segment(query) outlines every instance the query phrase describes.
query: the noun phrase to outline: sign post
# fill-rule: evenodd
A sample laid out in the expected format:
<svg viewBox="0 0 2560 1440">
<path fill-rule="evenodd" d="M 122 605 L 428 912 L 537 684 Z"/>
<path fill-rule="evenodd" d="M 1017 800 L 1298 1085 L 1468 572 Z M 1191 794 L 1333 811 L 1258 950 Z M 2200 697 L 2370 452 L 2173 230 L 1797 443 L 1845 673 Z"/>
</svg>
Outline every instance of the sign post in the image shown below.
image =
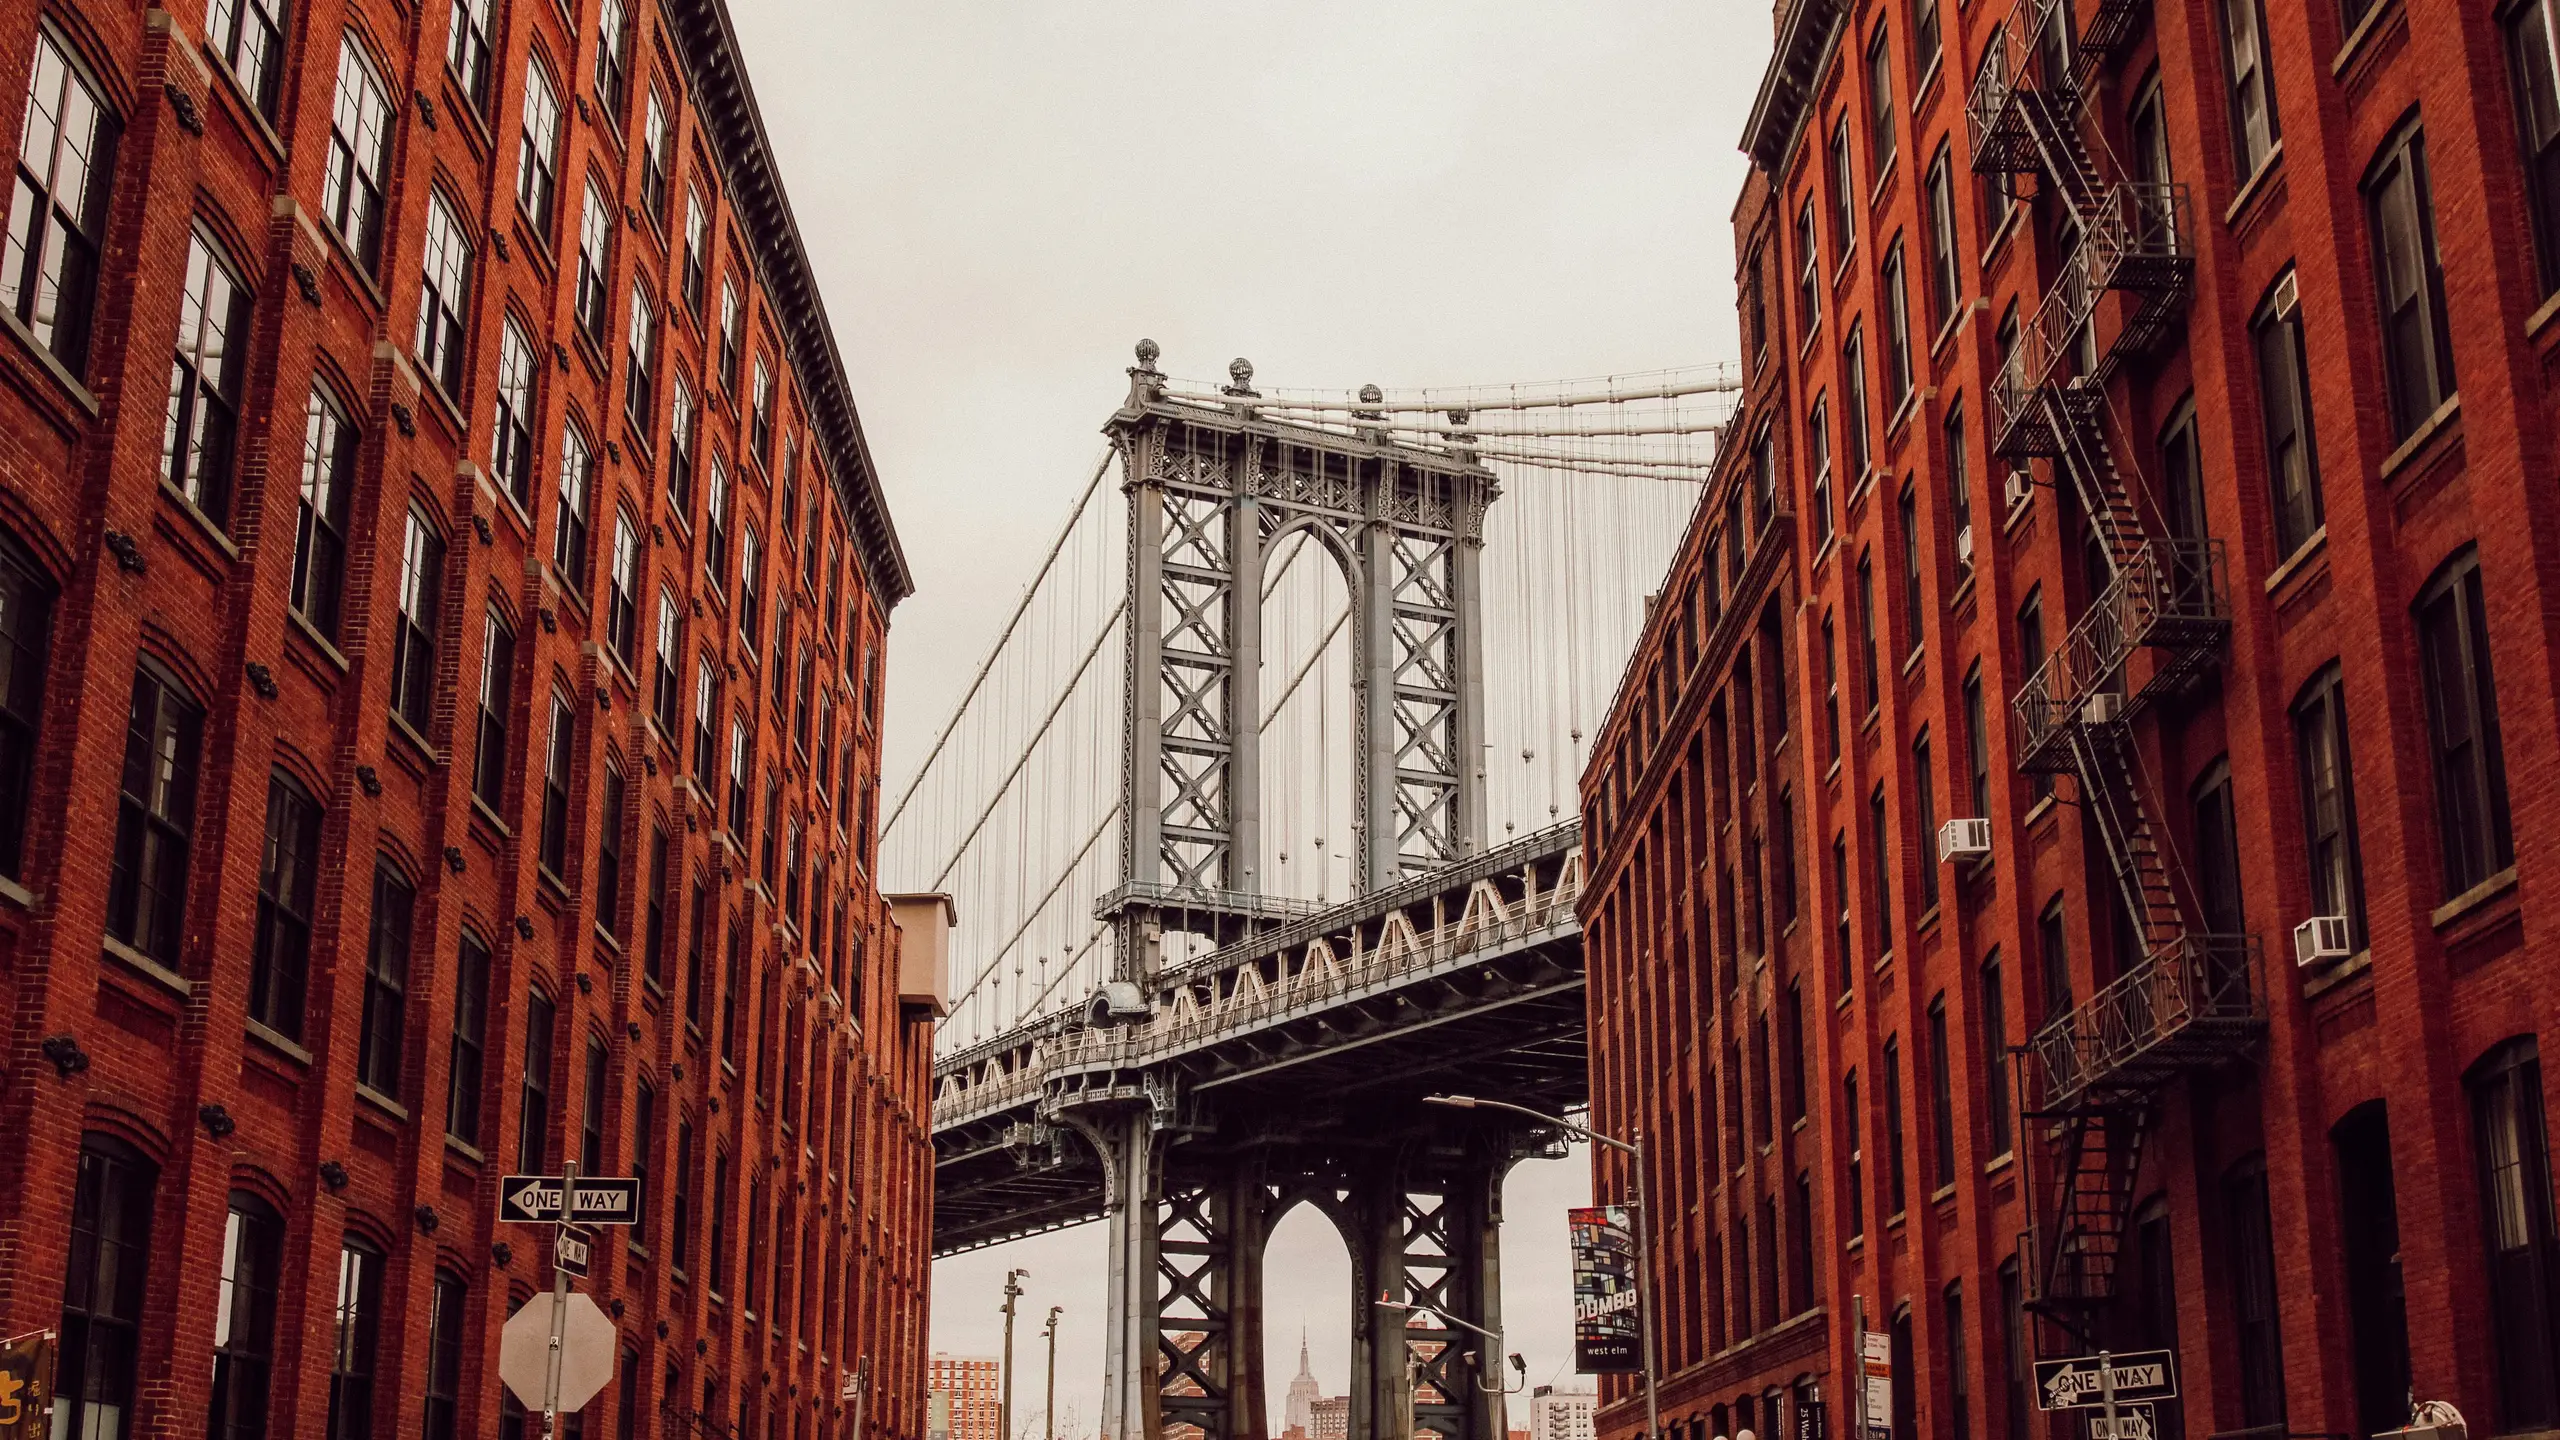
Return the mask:
<svg viewBox="0 0 2560 1440">
<path fill-rule="evenodd" d="M 573 1159 L 563 1164 L 560 1211 L 555 1234 L 555 1261 L 548 1357 L 544 1399 L 545 1440 L 557 1440 L 561 1386 L 562 1346 L 570 1276 L 568 1268 L 558 1263 L 556 1256 L 569 1245 L 571 1228 L 569 1216 L 576 1208 L 576 1165 Z"/>
</svg>

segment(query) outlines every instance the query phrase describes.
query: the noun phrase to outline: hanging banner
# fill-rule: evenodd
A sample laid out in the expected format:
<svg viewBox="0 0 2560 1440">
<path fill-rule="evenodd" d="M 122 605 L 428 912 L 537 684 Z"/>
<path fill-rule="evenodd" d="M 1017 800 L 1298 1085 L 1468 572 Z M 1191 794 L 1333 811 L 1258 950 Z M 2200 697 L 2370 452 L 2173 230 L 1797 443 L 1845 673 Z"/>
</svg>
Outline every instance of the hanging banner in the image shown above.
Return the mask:
<svg viewBox="0 0 2560 1440">
<path fill-rule="evenodd" d="M 1623 1205 L 1571 1209 L 1569 1218 L 1574 1277 L 1576 1367 L 1580 1373 L 1634 1372 L 1642 1369 L 1640 1338 L 1640 1296 L 1629 1212 Z"/>
<path fill-rule="evenodd" d="M 0 1440 L 39 1440 L 50 1435 L 56 1332 L 45 1328 L 0 1341 Z"/>
</svg>

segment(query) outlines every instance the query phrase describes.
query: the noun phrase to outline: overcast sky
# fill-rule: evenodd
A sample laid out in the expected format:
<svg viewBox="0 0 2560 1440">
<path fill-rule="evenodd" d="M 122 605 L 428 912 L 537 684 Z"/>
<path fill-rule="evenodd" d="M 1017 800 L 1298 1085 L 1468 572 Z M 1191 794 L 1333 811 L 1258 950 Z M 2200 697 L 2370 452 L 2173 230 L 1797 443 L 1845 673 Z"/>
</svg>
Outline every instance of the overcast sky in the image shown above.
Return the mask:
<svg viewBox="0 0 2560 1440">
<path fill-rule="evenodd" d="M 889 672 L 888 788 L 893 795 L 956 697 L 1087 474 L 1138 337 L 1156 338 L 1174 375 L 1218 377 L 1232 356 L 1251 357 L 1259 384 L 1293 387 L 1532 381 L 1733 358 L 1729 213 L 1744 167 L 1735 146 L 1771 42 L 1766 0 L 1619 3 L 1113 4 L 731 0 L 755 88 L 821 285 L 919 592 L 895 613 Z M 1038 1434 L 1038 1321 L 1051 1303 L 1067 1306 L 1058 1367 L 1062 1432 L 1090 1433 L 1099 1398 L 1102 1233 L 1092 1226 L 943 1262 L 934 1275 L 933 1347 L 994 1354 L 1002 1270 L 1028 1265 L 1018 1418 Z M 1503 1256 L 1507 1331 L 1538 1381 L 1571 1381 L 1563 1209 L 1588 1195 L 1580 1154 L 1513 1173 Z M 1347 1384 L 1349 1264 L 1326 1224 L 1303 1210 L 1283 1224 L 1268 1261 L 1269 1392 L 1276 1419 L 1303 1323 L 1326 1392 Z"/>
</svg>

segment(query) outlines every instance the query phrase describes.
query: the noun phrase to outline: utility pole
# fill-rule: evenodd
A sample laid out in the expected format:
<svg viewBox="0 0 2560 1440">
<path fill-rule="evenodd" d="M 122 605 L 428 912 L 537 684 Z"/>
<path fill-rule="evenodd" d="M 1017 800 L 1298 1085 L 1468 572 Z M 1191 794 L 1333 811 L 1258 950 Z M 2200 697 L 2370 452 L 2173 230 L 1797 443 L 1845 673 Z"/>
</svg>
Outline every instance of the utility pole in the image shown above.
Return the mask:
<svg viewBox="0 0 2560 1440">
<path fill-rule="evenodd" d="M 1054 1418 L 1055 1386 L 1055 1366 L 1058 1322 L 1063 1310 L 1063 1306 L 1053 1305 L 1049 1310 L 1045 1326 L 1047 1355 L 1046 1391 L 1044 1401 L 1044 1440 L 1056 1440 Z"/>
<path fill-rule="evenodd" d="M 1018 1281 L 1030 1273 L 1026 1268 L 1008 1269 L 1003 1294 L 1004 1333 L 1000 1399 L 999 1440 L 1014 1440 L 1013 1421 L 1013 1387 L 1014 1373 L 1013 1348 L 1016 1302 L 1025 1293 Z"/>
</svg>

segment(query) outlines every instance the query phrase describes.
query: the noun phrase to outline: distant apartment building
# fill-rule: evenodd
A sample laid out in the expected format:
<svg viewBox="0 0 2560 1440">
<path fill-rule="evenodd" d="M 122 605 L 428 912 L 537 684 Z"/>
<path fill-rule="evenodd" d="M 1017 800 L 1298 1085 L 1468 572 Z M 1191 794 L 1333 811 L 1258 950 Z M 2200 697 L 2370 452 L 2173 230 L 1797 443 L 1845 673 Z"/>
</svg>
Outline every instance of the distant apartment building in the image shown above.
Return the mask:
<svg viewBox="0 0 2560 1440">
<path fill-rule="evenodd" d="M 1316 1399 L 1311 1405 L 1308 1427 L 1309 1440 L 1348 1440 L 1349 1396 L 1330 1396 Z"/>
<path fill-rule="evenodd" d="M 999 1401 L 1000 1365 L 994 1357 L 959 1356 L 937 1351 L 928 1362 L 928 1440 L 998 1440 L 1001 1423 Z"/>
<path fill-rule="evenodd" d="M 1516 1440 L 1525 1433 L 1526 1440 L 1594 1440 L 1594 1415 L 1598 1395 L 1590 1390 L 1562 1389 L 1548 1384 L 1534 1387 L 1529 1402 L 1527 1431 L 1513 1433 Z"/>
</svg>

